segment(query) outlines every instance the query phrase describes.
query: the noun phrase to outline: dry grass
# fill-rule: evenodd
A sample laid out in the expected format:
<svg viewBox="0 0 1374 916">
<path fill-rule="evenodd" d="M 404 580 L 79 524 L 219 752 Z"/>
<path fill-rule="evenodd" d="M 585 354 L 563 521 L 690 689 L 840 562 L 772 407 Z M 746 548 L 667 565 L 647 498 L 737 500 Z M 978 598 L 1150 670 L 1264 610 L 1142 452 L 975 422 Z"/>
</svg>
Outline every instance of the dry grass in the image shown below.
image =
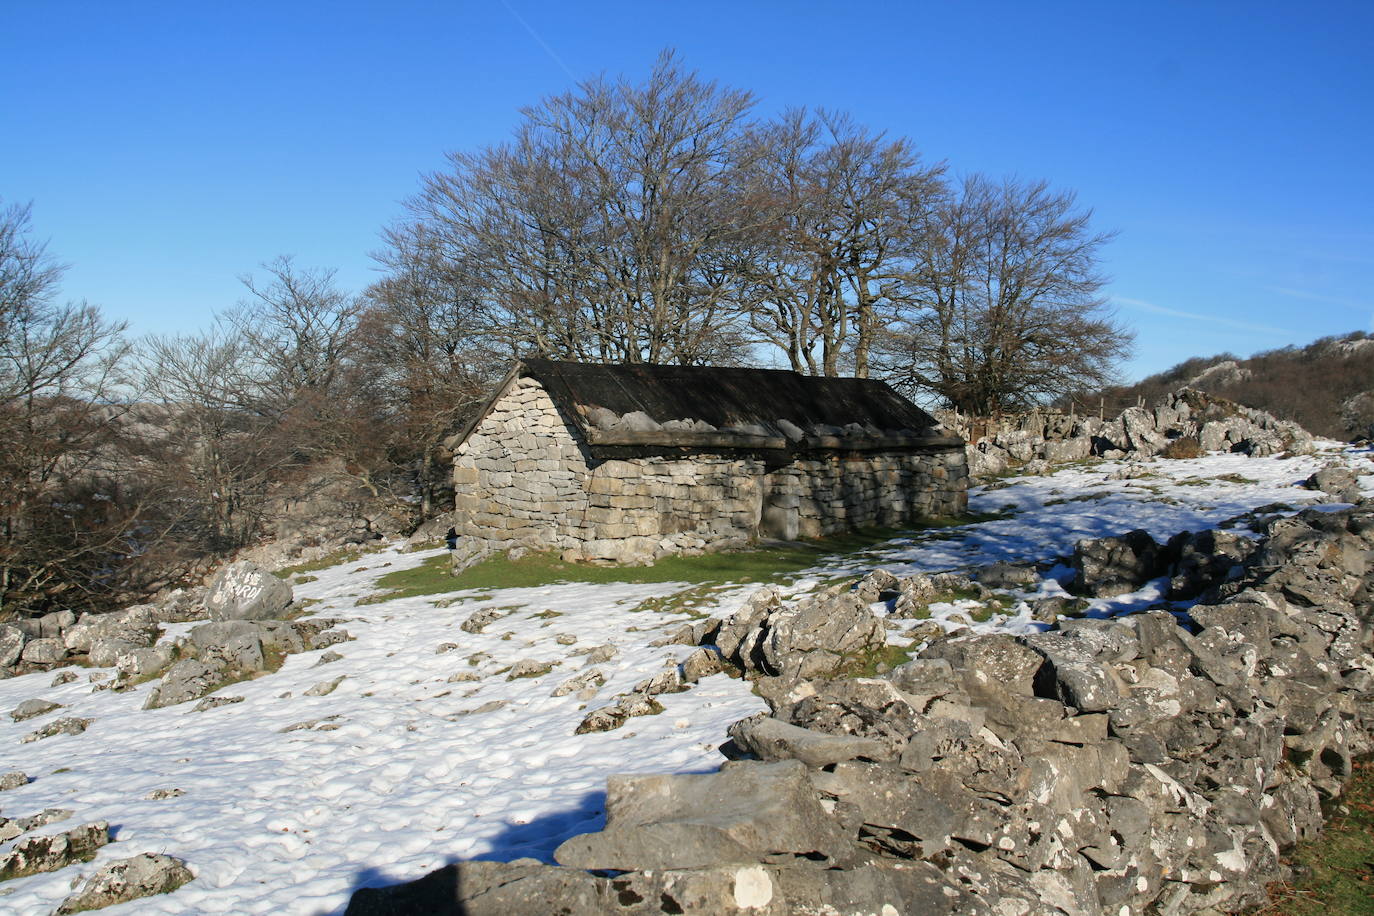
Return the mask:
<svg viewBox="0 0 1374 916">
<path fill-rule="evenodd" d="M 1270 886 L 1271 903 L 1256 912 L 1255 916 L 1372 916 L 1374 912 L 1374 758 L 1357 762 L 1344 796 L 1326 804 L 1327 823 L 1322 836 L 1314 841 L 1302 844 L 1289 857 L 1289 861 L 1305 875 L 1295 883 Z"/>
<path fill-rule="evenodd" d="M 1162 457 L 1169 459 L 1189 459 L 1201 457 L 1203 453 L 1198 438 L 1191 436 L 1183 436 L 1171 441 L 1161 453 Z"/>
</svg>

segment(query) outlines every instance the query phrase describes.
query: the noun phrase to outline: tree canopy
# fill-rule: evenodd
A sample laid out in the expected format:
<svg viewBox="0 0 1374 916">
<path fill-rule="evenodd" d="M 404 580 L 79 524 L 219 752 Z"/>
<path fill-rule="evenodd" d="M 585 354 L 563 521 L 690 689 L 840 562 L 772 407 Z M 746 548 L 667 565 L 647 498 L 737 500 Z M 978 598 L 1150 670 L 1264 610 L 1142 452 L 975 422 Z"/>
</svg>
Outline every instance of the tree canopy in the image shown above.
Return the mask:
<svg viewBox="0 0 1374 916">
<path fill-rule="evenodd" d="M 643 83 L 597 78 L 525 110 L 510 142 L 448 156 L 448 166 L 425 177 L 378 257 L 390 272 L 372 293 L 384 309 L 394 306 L 397 288 L 423 289 L 463 314 L 468 348 L 490 356 L 532 355 L 590 361 L 719 364 L 781 360 L 798 371 L 832 376 L 881 374 L 924 398 L 978 413 L 1013 408 L 1105 381 L 1132 340 L 1106 310 L 1098 264 L 1109 234 L 1094 231 L 1072 195 L 1040 182 L 994 180 L 975 174 L 951 184 L 944 164 L 926 164 L 911 139 L 887 136 L 836 112 L 792 110 L 770 120 L 757 117 L 751 95 L 702 79 L 665 52 Z"/>
</svg>

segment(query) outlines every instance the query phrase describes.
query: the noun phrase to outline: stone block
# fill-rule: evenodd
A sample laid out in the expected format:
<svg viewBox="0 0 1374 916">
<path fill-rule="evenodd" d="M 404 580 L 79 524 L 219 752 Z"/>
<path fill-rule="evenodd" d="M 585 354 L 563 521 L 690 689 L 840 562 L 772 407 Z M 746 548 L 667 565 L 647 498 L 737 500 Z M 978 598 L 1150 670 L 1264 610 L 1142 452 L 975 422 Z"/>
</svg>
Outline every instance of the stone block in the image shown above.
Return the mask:
<svg viewBox="0 0 1374 916">
<path fill-rule="evenodd" d="M 760 532 L 769 537 L 785 540 L 795 540 L 801 535 L 801 520 L 796 508 L 786 508 L 774 505 L 764 509 L 760 525 Z"/>
<path fill-rule="evenodd" d="M 515 470 L 514 464 L 510 458 L 483 457 L 478 459 L 476 463 L 478 468 L 483 471 L 501 473 L 509 473 Z"/>
<path fill-rule="evenodd" d="M 619 460 L 608 460 L 598 467 L 595 473 L 601 477 L 625 479 L 635 479 L 642 476 L 642 471 L 635 463 Z"/>
<path fill-rule="evenodd" d="M 622 479 L 597 474 L 587 481 L 587 492 L 590 494 L 615 496 L 620 495 L 624 492 L 625 484 Z"/>
</svg>

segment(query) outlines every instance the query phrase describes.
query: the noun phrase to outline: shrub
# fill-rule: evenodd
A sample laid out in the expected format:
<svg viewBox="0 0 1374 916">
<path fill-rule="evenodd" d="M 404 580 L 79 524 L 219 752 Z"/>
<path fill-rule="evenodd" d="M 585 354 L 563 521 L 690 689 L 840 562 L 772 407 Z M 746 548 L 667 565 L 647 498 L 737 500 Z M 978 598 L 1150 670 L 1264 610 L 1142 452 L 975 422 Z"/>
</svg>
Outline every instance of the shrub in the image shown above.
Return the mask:
<svg viewBox="0 0 1374 916">
<path fill-rule="evenodd" d="M 1185 459 L 1201 457 L 1202 452 L 1198 438 L 1191 436 L 1182 436 L 1171 441 L 1161 453 L 1162 457 L 1170 459 Z"/>
</svg>

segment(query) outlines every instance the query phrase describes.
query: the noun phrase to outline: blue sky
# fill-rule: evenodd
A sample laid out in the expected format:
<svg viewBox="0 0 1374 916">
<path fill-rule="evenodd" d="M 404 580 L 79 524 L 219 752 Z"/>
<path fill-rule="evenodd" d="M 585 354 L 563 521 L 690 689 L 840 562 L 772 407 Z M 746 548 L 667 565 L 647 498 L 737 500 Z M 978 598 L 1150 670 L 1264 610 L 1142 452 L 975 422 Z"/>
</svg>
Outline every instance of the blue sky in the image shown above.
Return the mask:
<svg viewBox="0 0 1374 916">
<path fill-rule="evenodd" d="M 701 75 L 756 93 L 761 116 L 800 104 L 846 110 L 870 126 L 911 138 L 929 161 L 946 161 L 952 170 L 1038 178 L 1077 192 L 1099 228 L 1119 231 L 1103 263 L 1121 319 L 1137 330 L 1137 354 L 1122 375 L 1137 378 L 1189 357 L 1228 350 L 1243 355 L 1374 324 L 1374 2 L 763 2 L 596 2 L 513 0 L 482 2 L 87 2 L 0 0 L 0 199 L 32 203 L 36 233 L 69 265 L 64 294 L 90 300 L 142 333 L 201 329 L 243 295 L 238 277 L 279 254 L 293 254 L 300 265 L 337 267 L 342 284 L 358 290 L 377 275 L 369 254 L 423 173 L 442 167 L 444 153 L 502 141 L 518 122 L 520 108 L 597 73 L 643 77 L 660 49 L 672 47 Z"/>
</svg>

